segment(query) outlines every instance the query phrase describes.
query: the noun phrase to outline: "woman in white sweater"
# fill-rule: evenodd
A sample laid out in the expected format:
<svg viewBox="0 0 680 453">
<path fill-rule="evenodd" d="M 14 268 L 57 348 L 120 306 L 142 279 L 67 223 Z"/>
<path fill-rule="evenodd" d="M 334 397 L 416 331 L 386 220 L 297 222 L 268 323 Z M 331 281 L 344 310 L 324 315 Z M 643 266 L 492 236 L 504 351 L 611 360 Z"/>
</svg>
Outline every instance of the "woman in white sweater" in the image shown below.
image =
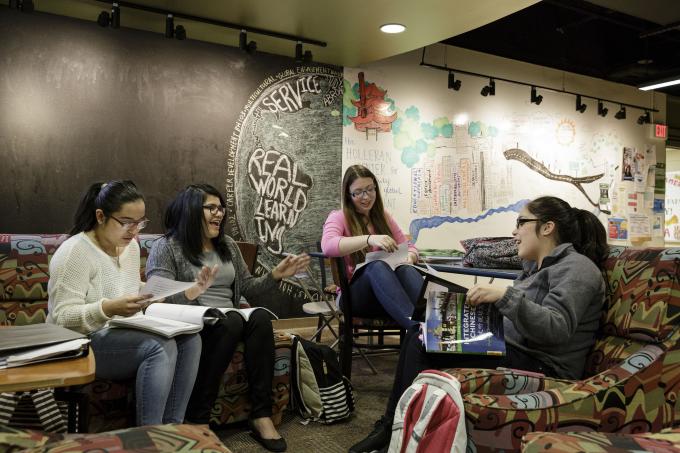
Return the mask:
<svg viewBox="0 0 680 453">
<path fill-rule="evenodd" d="M 138 425 L 169 423 L 182 423 L 197 371 L 201 352 L 201 339 L 197 334 L 183 335 L 169 339 L 139 330 L 110 328 L 106 324 L 113 316 L 133 316 L 146 306 L 147 295 L 138 295 L 141 286 L 139 246 L 134 236 L 147 224 L 144 199 L 132 181 L 113 181 L 93 184 L 82 199 L 76 213 L 72 236 L 61 245 L 50 262 L 50 279 L 48 285 L 48 321 L 89 335 L 96 362 L 96 376 L 103 379 L 118 380 L 136 378 L 136 413 Z M 206 274 L 202 272 L 198 280 L 206 279 Z"/>
</svg>

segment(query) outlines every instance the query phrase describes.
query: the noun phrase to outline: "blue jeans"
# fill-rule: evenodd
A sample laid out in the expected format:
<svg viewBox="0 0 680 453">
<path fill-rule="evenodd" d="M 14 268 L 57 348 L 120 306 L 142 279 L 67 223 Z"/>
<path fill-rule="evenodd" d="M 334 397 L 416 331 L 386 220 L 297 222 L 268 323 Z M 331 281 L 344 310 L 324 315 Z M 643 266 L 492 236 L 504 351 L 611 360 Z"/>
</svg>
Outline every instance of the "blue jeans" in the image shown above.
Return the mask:
<svg viewBox="0 0 680 453">
<path fill-rule="evenodd" d="M 140 330 L 111 328 L 105 328 L 91 334 L 91 345 L 95 355 L 97 378 L 116 380 L 136 378 L 136 420 L 138 426 L 157 424 L 182 423 L 197 373 L 201 352 L 201 339 L 198 334 L 182 335 L 169 339 Z"/>
<path fill-rule="evenodd" d="M 421 290 L 424 280 L 423 276 L 411 266 L 400 266 L 394 271 L 383 261 L 374 261 L 364 266 L 355 273 L 350 284 L 353 316 L 372 318 L 389 316 L 406 329 L 418 324 L 410 319 L 413 314 L 414 308 Z M 342 296 L 340 302 L 342 305 Z"/>
</svg>

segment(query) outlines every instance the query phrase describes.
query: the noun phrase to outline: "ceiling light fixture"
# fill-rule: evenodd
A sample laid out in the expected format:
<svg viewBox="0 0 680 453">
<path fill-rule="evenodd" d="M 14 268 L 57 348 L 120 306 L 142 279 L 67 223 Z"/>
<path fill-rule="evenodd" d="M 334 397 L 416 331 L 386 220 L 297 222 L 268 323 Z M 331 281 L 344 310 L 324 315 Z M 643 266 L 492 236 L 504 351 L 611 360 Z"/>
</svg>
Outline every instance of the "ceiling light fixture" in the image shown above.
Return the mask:
<svg viewBox="0 0 680 453">
<path fill-rule="evenodd" d="M 625 106 L 621 105 L 620 108 L 620 110 L 615 114 L 615 118 L 619 120 L 627 119 L 626 118 L 626 110 Z"/>
<path fill-rule="evenodd" d="M 117 29 L 120 28 L 120 8 L 118 3 L 114 2 L 113 4 L 112 2 L 111 17 L 111 28 Z"/>
<path fill-rule="evenodd" d="M 307 63 L 311 62 L 313 58 L 311 50 L 305 50 L 303 53 L 303 46 L 302 42 L 298 41 L 295 47 L 295 59 L 296 63 L 303 63 L 303 62 Z"/>
<path fill-rule="evenodd" d="M 587 107 L 588 106 L 584 103 L 582 103 L 582 99 L 581 95 L 577 95 L 576 98 L 576 111 L 583 113 L 586 111 Z"/>
<path fill-rule="evenodd" d="M 669 86 L 680 84 L 680 76 L 675 76 L 670 78 L 644 84 L 638 87 L 641 90 L 645 91 L 652 90 Z"/>
<path fill-rule="evenodd" d="M 247 42 L 247 33 L 245 29 L 242 29 L 239 34 L 239 49 L 251 55 L 254 54 L 257 48 L 257 45 L 255 41 Z"/>
<path fill-rule="evenodd" d="M 172 14 L 168 14 L 166 17 L 165 28 L 165 32 L 164 36 L 167 38 L 174 38 L 174 18 Z"/>
<path fill-rule="evenodd" d="M 381 26 L 380 29 L 383 33 L 392 34 L 396 34 L 404 32 L 407 29 L 404 25 L 396 23 L 389 23 Z"/>
<path fill-rule="evenodd" d="M 453 68 L 446 65 L 439 65 L 425 62 L 426 47 L 423 47 L 420 65 L 430 68 L 448 72 L 448 87 L 451 89 L 458 89 L 460 80 L 454 77 L 454 73 L 458 76 L 464 74 L 489 80 L 489 84 L 482 88 L 480 94 L 484 96 L 493 95 L 495 92 L 495 82 L 504 82 L 510 84 L 525 86 L 531 88 L 531 95 L 530 99 L 531 103 L 538 105 L 542 102 L 543 96 L 538 94 L 537 90 L 547 91 L 557 93 L 564 94 L 576 97 L 576 110 L 581 113 L 585 112 L 587 108 L 587 104 L 582 101 L 589 99 L 597 102 L 597 112 L 599 116 L 604 117 L 608 114 L 608 108 L 605 107 L 604 103 L 609 103 L 613 105 L 620 105 L 621 109 L 619 116 L 625 115 L 627 109 L 634 109 L 644 113 L 641 118 L 647 119 L 647 113 L 656 113 L 660 111 L 650 106 L 632 104 L 612 99 L 606 99 L 591 95 L 567 90 L 564 88 L 556 88 L 523 81 L 510 79 L 489 74 L 484 74 L 462 69 Z"/>
<path fill-rule="evenodd" d="M 484 86 L 480 92 L 481 95 L 485 97 L 489 95 L 494 96 L 495 94 L 495 81 L 491 78 L 488 85 Z"/>
<path fill-rule="evenodd" d="M 637 123 L 640 125 L 644 124 L 648 124 L 651 123 L 651 116 L 649 111 L 647 111 L 637 119 Z"/>
<path fill-rule="evenodd" d="M 453 89 L 455 91 L 459 91 L 462 84 L 461 80 L 460 79 L 456 80 L 455 77 L 454 73 L 450 70 L 448 77 L 448 87 L 449 89 Z"/>
<path fill-rule="evenodd" d="M 608 108 L 606 108 L 601 100 L 598 100 L 598 115 L 602 117 L 606 117 L 608 113 Z"/>
</svg>

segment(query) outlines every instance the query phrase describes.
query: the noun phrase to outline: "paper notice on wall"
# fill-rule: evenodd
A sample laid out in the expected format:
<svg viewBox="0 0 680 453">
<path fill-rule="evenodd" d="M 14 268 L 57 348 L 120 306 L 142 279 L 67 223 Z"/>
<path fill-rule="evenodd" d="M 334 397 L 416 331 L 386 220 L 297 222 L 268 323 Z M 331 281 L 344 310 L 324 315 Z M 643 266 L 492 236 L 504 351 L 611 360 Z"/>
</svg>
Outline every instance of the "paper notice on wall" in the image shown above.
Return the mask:
<svg viewBox="0 0 680 453">
<path fill-rule="evenodd" d="M 654 145 L 647 144 L 645 147 L 645 160 L 647 165 L 651 166 L 655 166 L 657 162 L 656 157 L 656 146 Z"/>
<path fill-rule="evenodd" d="M 608 235 L 610 239 L 622 240 L 626 240 L 628 237 L 628 223 L 626 218 L 614 217 L 608 219 Z"/>
<path fill-rule="evenodd" d="M 638 200 L 638 194 L 636 193 L 628 193 L 626 199 L 626 212 L 629 214 L 633 214 L 637 213 L 639 209 Z"/>
<path fill-rule="evenodd" d="M 651 239 L 651 229 L 650 216 L 643 214 L 630 214 L 628 220 L 629 218 L 629 237 L 631 241 L 647 240 Z"/>
<path fill-rule="evenodd" d="M 655 196 L 654 194 L 654 190 L 655 189 L 647 187 L 645 191 L 644 196 L 644 209 L 648 210 L 652 210 L 654 206 L 654 200 Z"/>
<path fill-rule="evenodd" d="M 664 236 L 663 220 L 663 216 L 661 215 L 654 215 L 652 219 L 652 237 L 655 238 L 663 238 Z"/>
<path fill-rule="evenodd" d="M 633 181 L 633 168 L 634 162 L 635 148 L 629 147 L 624 147 L 622 155 L 622 181 Z"/>
<path fill-rule="evenodd" d="M 665 162 L 657 162 L 655 169 L 655 186 L 654 184 L 656 194 L 665 194 L 666 169 Z"/>
</svg>

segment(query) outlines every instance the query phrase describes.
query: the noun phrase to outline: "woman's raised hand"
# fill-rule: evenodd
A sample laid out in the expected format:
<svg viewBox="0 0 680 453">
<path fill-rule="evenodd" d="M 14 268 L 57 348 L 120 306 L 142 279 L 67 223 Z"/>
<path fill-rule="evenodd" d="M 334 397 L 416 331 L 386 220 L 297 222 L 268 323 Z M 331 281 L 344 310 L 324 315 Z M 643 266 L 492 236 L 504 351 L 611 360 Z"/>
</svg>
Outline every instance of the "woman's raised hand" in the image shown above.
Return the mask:
<svg viewBox="0 0 680 453">
<path fill-rule="evenodd" d="M 370 235 L 368 239 L 369 246 L 376 247 L 388 252 L 393 252 L 397 251 L 398 247 L 397 243 L 391 236 L 387 235 Z"/>
<path fill-rule="evenodd" d="M 207 290 L 214 282 L 219 266 L 217 264 L 210 268 L 207 266 L 203 266 L 199 272 L 196 278 L 196 285 L 201 292 L 201 294 Z"/>
<path fill-rule="evenodd" d="M 102 310 L 107 317 L 111 317 L 115 315 L 127 317 L 134 315 L 147 306 L 146 301 L 153 296 L 149 294 L 143 294 L 145 295 L 126 296 L 113 299 L 107 299 L 102 302 Z"/>
<path fill-rule="evenodd" d="M 272 270 L 272 274 L 275 279 L 278 280 L 292 276 L 299 272 L 303 271 L 310 263 L 311 259 L 308 254 L 304 254 L 298 255 L 288 255 Z"/>
</svg>

